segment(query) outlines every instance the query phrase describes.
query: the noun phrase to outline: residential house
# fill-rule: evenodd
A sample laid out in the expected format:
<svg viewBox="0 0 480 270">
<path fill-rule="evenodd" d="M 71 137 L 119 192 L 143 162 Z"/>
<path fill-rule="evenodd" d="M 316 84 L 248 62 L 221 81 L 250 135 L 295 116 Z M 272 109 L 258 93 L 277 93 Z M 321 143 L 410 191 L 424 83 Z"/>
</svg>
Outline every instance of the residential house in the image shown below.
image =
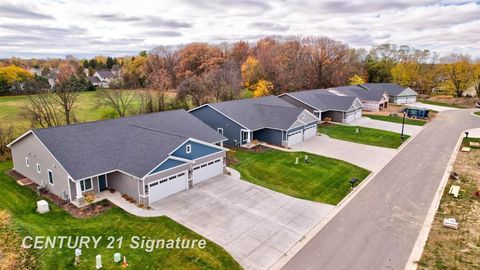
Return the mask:
<svg viewBox="0 0 480 270">
<path fill-rule="evenodd" d="M 109 70 L 99 70 L 95 72 L 93 76 L 89 77 L 90 82 L 95 86 L 96 86 L 104 88 L 108 88 L 111 81 L 116 78 L 116 74 L 113 72 Z"/>
<path fill-rule="evenodd" d="M 132 198 L 137 202 L 148 205 L 170 195 L 188 189 L 205 180 L 224 173 L 226 148 L 221 147 L 226 138 L 184 110 L 176 110 L 102 121 L 98 121 L 65 126 L 31 130 L 8 145 L 12 151 L 14 170 L 58 196 L 77 205 L 82 205 L 86 192 L 100 193 L 107 189 L 113 189 Z"/>
<path fill-rule="evenodd" d="M 418 93 L 408 87 L 403 87 L 395 83 L 366 83 L 359 86 L 369 90 L 384 91 L 388 92 L 389 98 L 389 102 L 396 104 L 406 104 L 415 103 L 417 100 Z"/>
<path fill-rule="evenodd" d="M 356 86 L 340 86 L 342 87 L 337 87 L 325 89 L 321 89 L 327 94 L 332 94 L 340 96 L 346 96 L 355 97 L 359 99 L 362 103 L 363 107 L 362 109 L 366 111 L 378 111 L 383 109 L 387 107 L 388 103 L 389 97 L 386 91 L 382 90 L 374 89 L 365 89 L 364 87 Z"/>
<path fill-rule="evenodd" d="M 291 104 L 300 108 L 305 109 L 312 113 L 321 120 L 328 118 L 335 122 L 344 123 L 349 123 L 357 119 L 361 118 L 363 105 L 361 101 L 356 97 L 331 95 L 332 94 L 325 94 L 323 90 L 308 90 L 304 91 L 292 92 L 280 95 L 279 98 Z"/>
<path fill-rule="evenodd" d="M 215 103 L 209 103 L 191 110 L 190 113 L 198 118 L 227 138 L 226 144 L 238 146 L 249 146 L 253 140 L 264 142 L 274 145 L 289 147 L 293 145 L 316 135 L 317 131 L 317 123 L 320 120 L 307 110 L 296 107 L 274 96 L 269 96 L 257 98 L 245 99 Z"/>
</svg>

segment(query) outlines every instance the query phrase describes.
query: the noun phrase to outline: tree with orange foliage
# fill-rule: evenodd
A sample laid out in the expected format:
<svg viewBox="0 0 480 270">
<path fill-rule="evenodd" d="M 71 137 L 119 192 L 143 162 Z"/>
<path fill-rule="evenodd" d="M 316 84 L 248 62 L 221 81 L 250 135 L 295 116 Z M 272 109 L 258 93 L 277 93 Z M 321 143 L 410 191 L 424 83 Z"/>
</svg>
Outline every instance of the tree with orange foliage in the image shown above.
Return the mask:
<svg viewBox="0 0 480 270">
<path fill-rule="evenodd" d="M 242 65 L 241 68 L 241 72 L 243 81 L 243 85 L 251 90 L 250 88 L 256 84 L 262 77 L 262 73 L 263 73 L 261 68 L 260 63 L 254 56 L 248 56 L 246 60 Z"/>
<path fill-rule="evenodd" d="M 253 88 L 253 97 L 257 97 L 266 96 L 270 95 L 273 91 L 273 84 L 269 81 L 265 80 L 261 79 L 263 80 L 259 80 L 252 88 Z"/>
<path fill-rule="evenodd" d="M 179 60 L 175 68 L 177 76 L 180 80 L 194 76 L 198 77 L 211 70 L 220 67 L 224 61 L 224 57 L 223 52 L 219 49 L 215 47 L 209 45 L 205 43 L 194 43 L 186 46 L 179 51 L 178 52 L 178 58 Z"/>
</svg>

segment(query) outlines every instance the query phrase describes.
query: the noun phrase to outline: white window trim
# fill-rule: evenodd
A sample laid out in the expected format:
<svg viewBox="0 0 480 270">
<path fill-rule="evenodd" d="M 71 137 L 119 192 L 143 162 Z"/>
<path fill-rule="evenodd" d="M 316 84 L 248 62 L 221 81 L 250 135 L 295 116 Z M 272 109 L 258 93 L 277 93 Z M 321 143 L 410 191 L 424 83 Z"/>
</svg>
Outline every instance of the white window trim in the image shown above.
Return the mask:
<svg viewBox="0 0 480 270">
<path fill-rule="evenodd" d="M 191 153 L 192 149 L 192 148 L 191 144 L 187 144 L 186 147 L 186 153 L 189 154 Z"/>
<path fill-rule="evenodd" d="M 41 172 L 41 167 L 39 163 L 36 163 L 36 168 L 38 173 L 40 174 Z"/>
<path fill-rule="evenodd" d="M 27 157 L 25 157 L 25 163 L 26 167 L 29 167 L 30 166 L 29 162 L 29 158 Z"/>
<path fill-rule="evenodd" d="M 222 136 L 224 133 L 224 132 L 223 128 L 217 128 L 217 132 L 219 132 Z"/>
<path fill-rule="evenodd" d="M 47 172 L 47 177 L 48 183 L 52 186 L 54 186 L 54 180 L 53 173 L 52 171 L 48 169 Z M 52 176 L 52 182 L 50 182 L 50 172 Z"/>
<path fill-rule="evenodd" d="M 80 189 L 82 193 L 85 192 L 87 192 L 93 190 L 93 179 L 91 178 L 86 178 L 88 179 L 84 179 L 79 181 L 80 183 L 79 182 L 80 186 Z M 91 181 L 91 188 L 89 189 L 82 190 L 82 183 L 81 185 L 82 181 L 84 183 L 83 186 L 86 187 L 85 185 L 85 181 L 86 181 L 89 180 Z"/>
</svg>

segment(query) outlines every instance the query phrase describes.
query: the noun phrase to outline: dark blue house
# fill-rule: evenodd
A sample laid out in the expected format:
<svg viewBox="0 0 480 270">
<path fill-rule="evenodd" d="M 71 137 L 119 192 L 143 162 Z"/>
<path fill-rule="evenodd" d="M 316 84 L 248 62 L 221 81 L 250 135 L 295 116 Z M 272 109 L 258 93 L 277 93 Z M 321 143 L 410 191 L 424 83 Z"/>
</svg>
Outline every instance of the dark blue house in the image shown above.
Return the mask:
<svg viewBox="0 0 480 270">
<path fill-rule="evenodd" d="M 274 145 L 288 147 L 305 140 L 316 135 L 317 125 L 319 119 L 307 110 L 299 108 L 274 96 L 269 96 L 265 97 L 245 99 L 215 103 L 206 104 L 191 110 L 190 113 L 201 120 L 208 125 L 216 130 L 227 138 L 226 144 L 238 146 L 250 144 L 251 140 L 256 140 Z"/>
</svg>

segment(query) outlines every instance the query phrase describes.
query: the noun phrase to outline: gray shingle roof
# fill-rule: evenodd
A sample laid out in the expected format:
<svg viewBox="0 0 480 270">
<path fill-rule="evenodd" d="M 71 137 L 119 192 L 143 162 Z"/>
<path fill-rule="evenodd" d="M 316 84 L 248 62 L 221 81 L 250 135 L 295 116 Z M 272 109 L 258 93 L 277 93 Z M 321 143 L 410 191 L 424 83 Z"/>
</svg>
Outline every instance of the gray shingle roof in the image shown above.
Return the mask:
<svg viewBox="0 0 480 270">
<path fill-rule="evenodd" d="M 325 89 L 321 89 L 326 92 L 324 93 L 331 94 L 342 95 L 356 97 L 363 101 L 363 100 L 374 101 L 380 101 L 383 97 L 383 93 L 384 95 L 385 91 L 376 89 L 372 89 L 370 90 L 363 87 L 358 86 L 354 85 L 356 86 L 344 86 Z"/>
<path fill-rule="evenodd" d="M 268 127 L 284 130 L 288 130 L 289 127 L 293 125 L 303 110 L 296 107 L 282 100 L 275 96 L 266 96 L 268 97 L 252 98 L 208 104 L 229 117 L 247 128 L 251 130 L 255 130 Z"/>
<path fill-rule="evenodd" d="M 99 78 L 95 76 L 90 76 L 92 77 L 88 77 L 91 83 L 99 83 L 101 82 Z"/>
<path fill-rule="evenodd" d="M 92 122 L 73 125 L 32 130 L 36 135 L 63 166 L 71 176 L 76 180 L 114 170 L 120 170 L 140 178 L 145 175 L 168 156 L 171 152 L 188 139 L 192 138 L 210 143 L 226 140 L 227 139 L 184 110 L 177 110 L 109 120 Z"/>
<path fill-rule="evenodd" d="M 97 72 L 100 77 L 105 78 L 113 78 L 115 75 L 112 71 L 108 70 L 98 70 Z"/>
<path fill-rule="evenodd" d="M 365 84 L 359 85 L 361 86 L 371 90 L 384 91 L 385 91 L 391 96 L 396 96 L 403 92 L 408 87 L 403 87 L 395 83 L 367 83 Z"/>
<path fill-rule="evenodd" d="M 293 92 L 288 93 L 288 94 L 304 103 L 314 107 L 319 110 L 324 111 L 332 110 L 337 111 L 348 111 L 351 107 L 355 105 L 355 101 L 357 98 L 353 96 L 339 96 L 335 95 L 327 94 L 322 90 L 309 90 L 305 91 Z"/>
</svg>

